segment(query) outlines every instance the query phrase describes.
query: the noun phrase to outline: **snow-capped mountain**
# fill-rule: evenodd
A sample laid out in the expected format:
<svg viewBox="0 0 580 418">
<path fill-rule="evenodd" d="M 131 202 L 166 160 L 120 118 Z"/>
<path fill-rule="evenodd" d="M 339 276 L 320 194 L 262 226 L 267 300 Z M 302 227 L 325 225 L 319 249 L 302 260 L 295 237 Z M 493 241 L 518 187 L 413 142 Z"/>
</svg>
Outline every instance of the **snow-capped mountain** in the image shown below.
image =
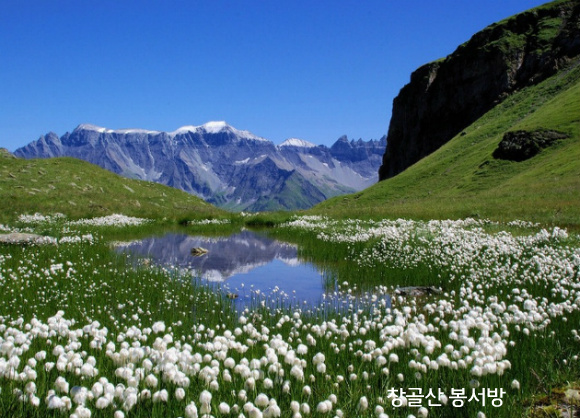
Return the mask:
<svg viewBox="0 0 580 418">
<path fill-rule="evenodd" d="M 185 126 L 172 132 L 166 132 L 137 129 L 113 130 L 84 123 L 60 138 L 52 131 L 26 146 L 15 151 L 15 155 L 26 158 L 42 158 L 69 156 L 85 160 L 127 177 L 158 182 L 192 193 L 218 206 L 230 209 L 251 211 L 307 208 L 330 197 L 363 189 L 378 181 L 377 173 L 386 145 L 386 139 L 370 141 L 350 141 L 345 137 L 340 137 L 332 147 L 317 145 L 301 139 L 291 138 L 279 145 L 244 130 L 239 130 L 223 122 L 209 122 L 200 126 Z"/>
</svg>

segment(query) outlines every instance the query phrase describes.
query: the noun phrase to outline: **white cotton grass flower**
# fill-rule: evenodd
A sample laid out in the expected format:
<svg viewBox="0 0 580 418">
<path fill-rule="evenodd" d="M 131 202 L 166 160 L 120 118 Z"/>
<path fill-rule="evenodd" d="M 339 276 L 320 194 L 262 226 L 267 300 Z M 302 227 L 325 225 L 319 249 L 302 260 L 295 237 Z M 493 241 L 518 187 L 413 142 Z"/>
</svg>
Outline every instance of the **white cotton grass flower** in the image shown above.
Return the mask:
<svg viewBox="0 0 580 418">
<path fill-rule="evenodd" d="M 29 399 L 31 405 L 35 407 L 39 407 L 41 402 L 40 398 L 34 395 L 31 395 Z"/>
<path fill-rule="evenodd" d="M 157 387 L 158 383 L 158 380 L 156 376 L 152 374 L 149 374 L 145 379 L 145 383 L 149 388 L 153 388 Z"/>
<path fill-rule="evenodd" d="M 257 408 L 253 408 L 248 414 L 248 418 L 263 418 L 263 413 Z"/>
<path fill-rule="evenodd" d="M 220 414 L 229 414 L 231 409 L 229 405 L 225 402 L 221 402 L 218 407 L 218 412 L 219 410 Z"/>
<path fill-rule="evenodd" d="M 68 393 L 69 391 L 69 384 L 65 379 L 64 377 L 60 376 L 56 379 L 56 380 L 54 385 L 56 390 L 61 392 L 64 393 Z"/>
<path fill-rule="evenodd" d="M 359 409 L 362 411 L 368 410 L 369 404 L 368 400 L 366 396 L 362 396 L 359 400 Z"/>
<path fill-rule="evenodd" d="M 151 222 L 151 220 L 147 219 L 126 216 L 121 214 L 114 214 L 106 216 L 89 219 L 81 219 L 76 221 L 72 221 L 68 222 L 68 225 L 75 226 L 110 226 L 117 227 L 132 226 L 136 226 Z"/>
<path fill-rule="evenodd" d="M 55 395 L 52 395 L 47 398 L 47 405 L 48 409 L 65 409 L 66 405 L 64 401 L 59 396 Z"/>
<path fill-rule="evenodd" d="M 308 350 L 308 348 L 307 346 L 303 344 L 299 344 L 296 350 L 296 353 L 299 355 L 303 355 L 307 354 Z"/>
<path fill-rule="evenodd" d="M 224 360 L 224 367 L 228 369 L 232 369 L 234 368 L 236 364 L 234 359 L 230 357 L 229 357 Z"/>
<path fill-rule="evenodd" d="M 198 410 L 194 402 L 190 402 L 186 407 L 185 410 L 185 417 L 188 418 L 198 418 Z"/>
<path fill-rule="evenodd" d="M 256 406 L 251 402 L 246 402 L 243 406 L 243 411 L 247 413 L 248 413 L 254 409 L 256 409 Z"/>
<path fill-rule="evenodd" d="M 205 416 L 210 414 L 211 412 L 211 405 L 209 404 L 201 404 L 200 406 L 199 413 L 202 414 L 202 417 L 206 417 Z"/>
<path fill-rule="evenodd" d="M 294 400 L 290 402 L 290 410 L 294 413 L 299 412 L 300 408 L 300 403 Z"/>
<path fill-rule="evenodd" d="M 108 408 L 111 403 L 111 399 L 102 396 L 98 398 L 95 404 L 95 407 L 98 409 L 103 409 Z"/>
<path fill-rule="evenodd" d="M 74 412 L 75 413 L 70 416 L 76 415 L 76 417 L 81 418 L 91 418 L 91 410 L 87 408 L 83 405 L 78 405 Z"/>
<path fill-rule="evenodd" d="M 162 390 L 155 392 L 152 396 L 152 401 L 155 403 L 162 402 L 166 403 L 167 402 L 169 397 L 168 392 L 166 389 L 162 389 Z"/>
<path fill-rule="evenodd" d="M 209 389 L 212 391 L 217 392 L 219 389 L 219 384 L 217 380 L 212 380 L 209 385 Z"/>
<path fill-rule="evenodd" d="M 272 379 L 268 378 L 265 378 L 263 382 L 264 388 L 267 389 L 272 389 L 274 387 L 274 383 L 273 383 Z"/>
<path fill-rule="evenodd" d="M 184 389 L 180 387 L 176 389 L 175 394 L 175 398 L 179 401 L 181 401 L 185 398 L 186 394 Z"/>
<path fill-rule="evenodd" d="M 285 381 L 282 386 L 282 392 L 286 394 L 289 394 L 291 389 L 290 383 L 289 381 Z"/>
<path fill-rule="evenodd" d="M 152 331 L 155 333 L 160 333 L 165 332 L 166 328 L 165 323 L 162 321 L 157 321 L 159 322 L 155 322 L 152 327 Z"/>
<path fill-rule="evenodd" d="M 27 383 L 25 387 L 25 392 L 30 395 L 35 394 L 37 389 L 37 388 L 36 384 L 32 381 L 31 381 Z"/>
<path fill-rule="evenodd" d="M 520 382 L 518 380 L 514 379 L 511 383 L 511 388 L 515 390 L 520 390 Z"/>
<path fill-rule="evenodd" d="M 212 399 L 212 395 L 209 391 L 205 390 L 203 390 L 200 395 L 199 398 L 200 405 L 201 404 L 210 404 Z"/>
<path fill-rule="evenodd" d="M 268 396 L 263 393 L 259 393 L 261 394 L 258 394 L 254 402 L 254 404 L 258 407 L 263 408 L 267 407 L 269 403 L 269 399 Z"/>
<path fill-rule="evenodd" d="M 211 405 L 212 395 L 209 391 L 205 390 L 200 394 L 199 398 L 200 406 L 199 412 L 203 415 L 202 416 L 210 413 L 211 411 Z"/>
<path fill-rule="evenodd" d="M 318 403 L 316 410 L 318 412 L 323 414 L 328 413 L 332 411 L 332 402 L 328 400 L 326 400 Z"/>
<path fill-rule="evenodd" d="M 320 364 L 325 362 L 325 356 L 324 354 L 319 352 L 313 358 L 313 364 L 316 365 Z"/>
<path fill-rule="evenodd" d="M 263 412 L 263 418 L 279 418 L 281 415 L 281 410 L 274 399 L 271 399 L 270 403 Z"/>
<path fill-rule="evenodd" d="M 298 365 L 293 365 L 290 371 L 290 375 L 295 378 L 295 379 L 300 381 L 304 381 L 305 375 L 304 377 L 304 372 L 302 367 Z"/>
<path fill-rule="evenodd" d="M 241 402 L 246 402 L 248 398 L 247 399 L 247 394 L 246 390 L 243 389 L 239 391 L 237 397 L 238 395 L 238 400 Z"/>
</svg>

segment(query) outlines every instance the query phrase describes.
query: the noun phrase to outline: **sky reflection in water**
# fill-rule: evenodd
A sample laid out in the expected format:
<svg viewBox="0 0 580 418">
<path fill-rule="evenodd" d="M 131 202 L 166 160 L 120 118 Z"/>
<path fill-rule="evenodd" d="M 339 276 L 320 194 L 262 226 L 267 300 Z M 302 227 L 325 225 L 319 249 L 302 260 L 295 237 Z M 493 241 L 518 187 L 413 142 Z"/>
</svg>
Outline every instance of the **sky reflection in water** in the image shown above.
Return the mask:
<svg viewBox="0 0 580 418">
<path fill-rule="evenodd" d="M 276 287 L 278 295 L 282 292 L 288 296 L 288 301 L 315 304 L 321 301 L 324 290 L 324 276 L 313 264 L 300 261 L 297 256 L 297 249 L 295 245 L 277 241 L 254 232 L 246 230 L 226 237 L 209 237 L 170 233 L 159 237 L 153 237 L 134 242 L 118 247 L 119 251 L 148 258 L 155 264 L 189 270 L 194 274 L 209 282 L 226 285 L 230 292 L 239 295 L 237 304 L 245 304 L 250 297 L 251 290 L 258 290 L 263 294 L 271 294 Z M 198 257 L 191 255 L 191 248 L 202 247 L 208 250 L 207 254 Z"/>
</svg>

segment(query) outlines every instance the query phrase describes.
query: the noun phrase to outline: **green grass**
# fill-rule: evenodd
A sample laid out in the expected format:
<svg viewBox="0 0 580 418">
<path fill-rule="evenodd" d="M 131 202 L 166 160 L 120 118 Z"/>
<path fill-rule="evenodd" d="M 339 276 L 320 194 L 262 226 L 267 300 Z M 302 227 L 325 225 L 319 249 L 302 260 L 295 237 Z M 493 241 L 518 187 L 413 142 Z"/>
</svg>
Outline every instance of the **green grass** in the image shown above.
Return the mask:
<svg viewBox="0 0 580 418">
<path fill-rule="evenodd" d="M 359 193 L 330 199 L 314 207 L 309 213 L 339 216 L 402 217 L 420 219 L 434 219 L 476 217 L 487 217 L 498 220 L 524 219 L 538 222 L 580 227 L 580 111 L 580 65 L 576 61 L 571 67 L 537 85 L 513 94 L 442 147 L 396 176 L 381 182 Z M 493 159 L 492 154 L 506 131 L 551 129 L 567 133 L 570 137 L 557 143 L 529 160 L 516 162 Z"/>
<path fill-rule="evenodd" d="M 60 212 L 74 218 L 89 216 L 93 217 L 117 213 L 134 216 L 174 220 L 182 218 L 197 218 L 217 216 L 224 216 L 227 212 L 216 208 L 197 197 L 173 188 L 150 182 L 126 179 L 92 164 L 71 158 L 36 159 L 28 160 L 13 158 L 4 153 L 0 157 L 0 222 L 15 219 L 19 214 L 41 212 L 45 214 Z"/>
</svg>

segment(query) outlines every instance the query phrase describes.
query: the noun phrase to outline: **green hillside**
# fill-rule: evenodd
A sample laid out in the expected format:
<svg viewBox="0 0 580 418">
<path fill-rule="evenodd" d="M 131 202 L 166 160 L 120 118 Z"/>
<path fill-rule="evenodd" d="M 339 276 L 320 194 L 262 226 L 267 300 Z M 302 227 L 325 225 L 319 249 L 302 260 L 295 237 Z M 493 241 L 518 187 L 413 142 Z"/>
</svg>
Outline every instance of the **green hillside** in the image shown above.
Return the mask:
<svg viewBox="0 0 580 418">
<path fill-rule="evenodd" d="M 381 182 L 359 193 L 333 198 L 314 207 L 310 212 L 341 216 L 366 216 L 407 217 L 430 219 L 455 218 L 473 216 L 502 220 L 517 219 L 580 226 L 580 62 L 576 61 L 557 74 L 539 84 L 514 93 L 442 147 L 396 176 Z M 518 162 L 493 158 L 493 154 L 506 132 L 522 130 L 535 131 L 540 129 L 554 130 L 569 135 L 527 160 Z"/>
<path fill-rule="evenodd" d="M 15 158 L 4 150 L 0 154 L 0 221 L 16 218 L 19 214 L 40 212 L 45 214 L 59 212 L 72 217 L 98 216 L 116 213 L 134 216 L 173 219 L 206 217 L 226 213 L 196 197 L 179 190 L 155 183 L 128 179 L 119 176 L 90 163 L 71 158 L 36 159 L 26 160 Z"/>
</svg>

